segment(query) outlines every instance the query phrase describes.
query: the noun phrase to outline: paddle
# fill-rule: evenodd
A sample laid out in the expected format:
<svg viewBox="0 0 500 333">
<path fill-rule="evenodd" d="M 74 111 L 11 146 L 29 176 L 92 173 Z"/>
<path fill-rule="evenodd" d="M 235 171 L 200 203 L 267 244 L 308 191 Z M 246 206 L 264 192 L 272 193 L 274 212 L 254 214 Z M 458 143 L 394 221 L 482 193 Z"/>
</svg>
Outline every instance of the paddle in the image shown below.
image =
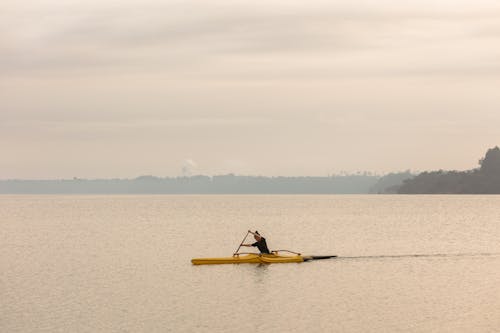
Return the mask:
<svg viewBox="0 0 500 333">
<path fill-rule="evenodd" d="M 245 236 L 241 242 L 237 249 L 234 253 L 233 255 L 236 255 L 243 244 L 247 237 L 250 232 L 251 231 L 247 231 L 246 235 Z"/>
</svg>

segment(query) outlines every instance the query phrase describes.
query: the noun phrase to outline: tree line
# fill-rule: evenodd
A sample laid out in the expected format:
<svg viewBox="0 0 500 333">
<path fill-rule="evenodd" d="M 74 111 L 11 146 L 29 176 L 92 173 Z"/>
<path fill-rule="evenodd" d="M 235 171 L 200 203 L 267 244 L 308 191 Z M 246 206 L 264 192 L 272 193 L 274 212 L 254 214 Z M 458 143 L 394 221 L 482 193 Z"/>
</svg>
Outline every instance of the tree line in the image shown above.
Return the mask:
<svg viewBox="0 0 500 333">
<path fill-rule="evenodd" d="M 443 170 L 428 172 L 424 172 L 412 178 L 405 180 L 401 186 L 397 189 L 397 193 L 404 194 L 500 194 L 500 148 L 497 146 L 488 150 L 483 158 L 479 159 L 479 167 L 475 169 L 464 171 L 443 171 Z"/>
<path fill-rule="evenodd" d="M 253 176 L 240 176 L 232 174 L 208 177 L 203 175 L 185 177 L 168 177 L 142 176 L 132 179 L 81 179 L 77 178 L 58 180 L 8 180 L 0 181 L 0 193 L 21 194 L 355 194 L 368 193 L 371 187 L 375 185 L 380 177 L 375 175 L 365 174 L 321 177 L 275 177 Z"/>
</svg>

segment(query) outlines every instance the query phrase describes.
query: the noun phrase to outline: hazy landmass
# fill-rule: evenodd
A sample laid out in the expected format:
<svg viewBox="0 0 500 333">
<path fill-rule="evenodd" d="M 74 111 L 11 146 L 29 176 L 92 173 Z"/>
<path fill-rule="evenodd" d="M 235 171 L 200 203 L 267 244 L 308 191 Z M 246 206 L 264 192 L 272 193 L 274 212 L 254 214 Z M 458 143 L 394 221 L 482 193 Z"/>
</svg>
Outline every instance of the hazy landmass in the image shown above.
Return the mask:
<svg viewBox="0 0 500 333">
<path fill-rule="evenodd" d="M 479 161 L 480 168 L 464 171 L 443 171 L 443 170 L 428 172 L 424 172 L 413 178 L 405 180 L 402 186 L 397 189 L 397 193 L 406 194 L 500 194 L 500 150 L 497 146 L 488 150 L 484 158 Z"/>
<path fill-rule="evenodd" d="M 9 194 L 354 194 L 369 193 L 370 189 L 376 185 L 381 177 L 366 173 L 362 174 L 322 177 L 274 177 L 252 176 L 241 176 L 230 174 L 210 177 L 201 175 L 188 177 L 164 178 L 152 176 L 143 176 L 132 179 L 92 179 L 40 180 L 8 180 L 0 181 L 0 193 Z"/>
<path fill-rule="evenodd" d="M 390 173 L 380 178 L 375 185 L 370 188 L 370 193 L 375 194 L 392 194 L 397 193 L 399 189 L 405 180 L 413 178 L 416 175 L 408 171 L 396 173 Z"/>
<path fill-rule="evenodd" d="M 367 172 L 350 175 L 339 175 L 323 177 L 282 177 L 244 176 L 231 174 L 214 176 L 198 175 L 194 176 L 172 177 L 141 176 L 133 179 L 82 179 L 78 178 L 57 180 L 0 180 L 0 193 L 5 194 L 364 194 L 368 193 L 381 194 L 500 194 L 500 150 L 497 146 L 488 150 L 484 158 L 479 161 L 479 168 L 463 171 L 440 171 L 423 172 L 417 175 L 408 171 L 396 173 L 391 173 L 381 176 L 372 174 Z"/>
</svg>

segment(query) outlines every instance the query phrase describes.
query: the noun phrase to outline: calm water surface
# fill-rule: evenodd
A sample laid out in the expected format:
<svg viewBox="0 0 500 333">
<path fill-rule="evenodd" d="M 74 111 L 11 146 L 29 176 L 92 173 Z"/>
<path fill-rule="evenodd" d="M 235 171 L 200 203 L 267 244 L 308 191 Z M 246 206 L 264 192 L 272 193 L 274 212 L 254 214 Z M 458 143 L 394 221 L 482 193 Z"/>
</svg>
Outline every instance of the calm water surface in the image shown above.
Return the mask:
<svg viewBox="0 0 500 333">
<path fill-rule="evenodd" d="M 500 332 L 500 196 L 0 196 L 0 332 L 225 332 L 248 331 L 287 332 Z M 336 254 L 341 258 L 296 264 L 191 266 L 191 257 L 230 256 L 249 228 L 259 230 L 267 239 L 271 249 L 291 249 L 307 254 Z"/>
</svg>

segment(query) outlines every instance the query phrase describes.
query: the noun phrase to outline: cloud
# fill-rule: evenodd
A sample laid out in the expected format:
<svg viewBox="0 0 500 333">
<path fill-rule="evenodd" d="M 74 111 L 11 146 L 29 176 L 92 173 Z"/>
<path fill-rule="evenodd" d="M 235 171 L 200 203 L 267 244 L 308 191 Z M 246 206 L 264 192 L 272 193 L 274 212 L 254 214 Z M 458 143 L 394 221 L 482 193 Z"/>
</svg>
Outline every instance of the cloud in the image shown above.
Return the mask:
<svg viewBox="0 0 500 333">
<path fill-rule="evenodd" d="M 198 166 L 196 162 L 195 162 L 191 159 L 185 159 L 182 164 L 181 170 L 181 174 L 184 176 L 188 177 L 193 175 L 196 174 Z"/>
<path fill-rule="evenodd" d="M 438 5 L 411 2 L 406 4 L 390 1 L 364 3 L 361 7 L 346 1 L 335 3 L 315 1 L 309 3 L 272 1 L 260 6 L 246 1 L 228 2 L 224 1 L 206 2 L 192 1 L 163 3 L 150 1 L 142 5 L 130 1 L 118 6 L 107 3 L 79 3 L 61 8 L 49 2 L 30 11 L 12 3 L 0 18 L 3 23 L 0 70 L 11 75 L 30 73 L 112 73 L 142 71 L 168 73 L 176 77 L 209 76 L 252 78 L 255 74 L 263 78 L 290 76 L 302 77 L 305 71 L 319 76 L 354 75 L 361 73 L 368 75 L 402 75 L 420 68 L 425 72 L 444 63 L 431 61 L 435 55 L 446 51 L 447 47 L 459 44 L 466 48 L 477 46 L 477 38 L 496 38 L 496 22 L 500 20 L 499 6 L 487 1 L 477 3 L 473 6 L 467 3 L 449 4 L 442 2 Z M 489 61 L 477 65 L 490 54 L 498 54 L 499 48 L 491 44 L 482 46 L 472 60 L 477 63 L 473 66 L 465 59 L 456 65 L 469 75 L 474 73 L 474 66 L 487 67 Z M 408 64 L 402 69 L 384 63 L 384 59 L 394 55 L 411 59 L 415 66 Z M 434 52 L 418 54 L 419 50 L 430 46 L 437 46 Z M 488 71 L 477 71 L 479 76 Z"/>
</svg>

